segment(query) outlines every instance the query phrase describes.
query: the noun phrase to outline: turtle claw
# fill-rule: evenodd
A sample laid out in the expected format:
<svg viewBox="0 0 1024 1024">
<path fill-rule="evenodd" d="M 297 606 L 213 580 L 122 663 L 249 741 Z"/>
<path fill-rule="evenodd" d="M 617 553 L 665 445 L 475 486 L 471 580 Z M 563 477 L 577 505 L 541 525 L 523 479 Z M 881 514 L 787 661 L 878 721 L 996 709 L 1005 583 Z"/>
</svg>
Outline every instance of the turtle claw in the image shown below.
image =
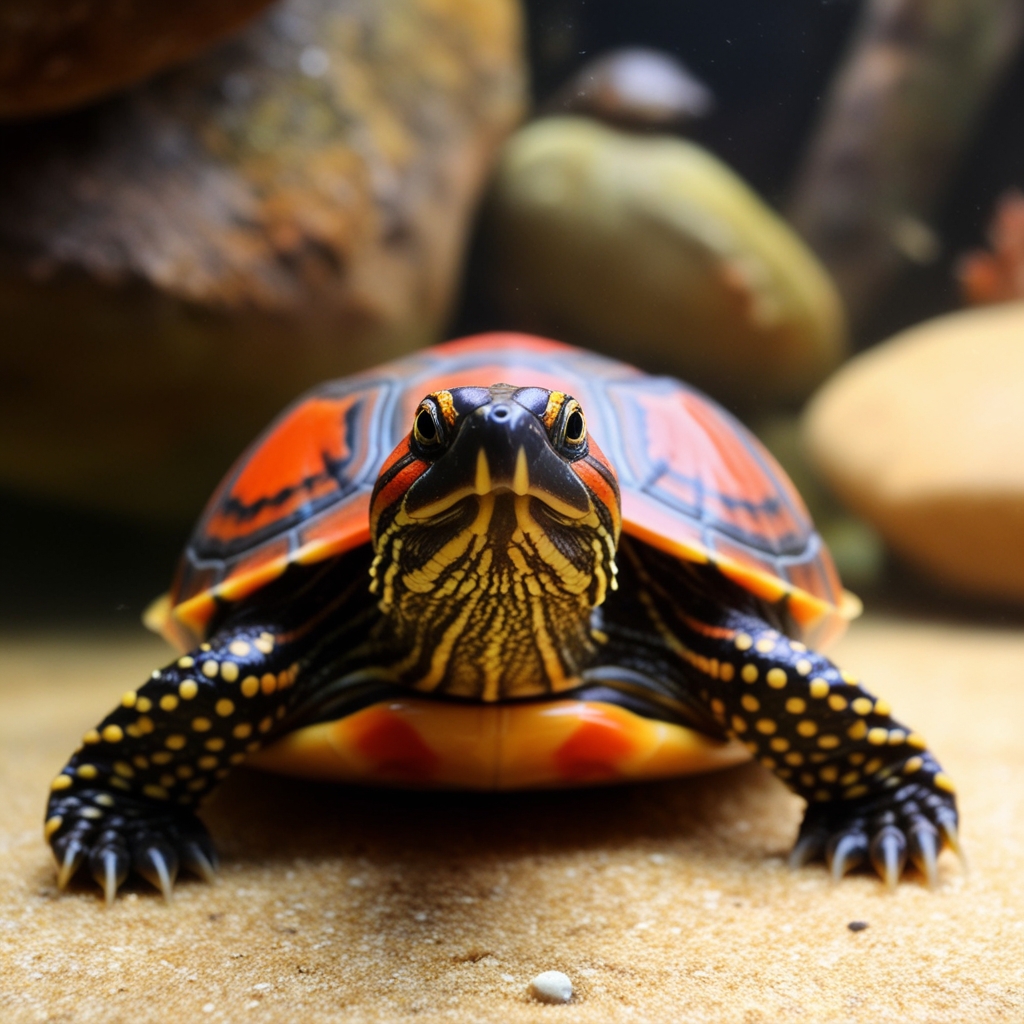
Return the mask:
<svg viewBox="0 0 1024 1024">
<path fill-rule="evenodd" d="M 790 870 L 797 870 L 820 857 L 824 849 L 828 834 L 822 830 L 814 830 L 801 835 L 789 855 L 787 863 Z"/>
<path fill-rule="evenodd" d="M 876 833 L 870 844 L 870 857 L 872 865 L 890 891 L 895 891 L 906 862 L 907 852 L 907 841 L 903 832 L 893 824 L 886 824 Z"/>
<path fill-rule="evenodd" d="M 161 891 L 166 901 L 171 903 L 173 895 L 173 887 L 177 876 L 179 864 L 175 851 L 167 844 L 158 840 L 136 850 L 133 860 L 135 868 L 144 878 Z"/>
<path fill-rule="evenodd" d="M 57 881 L 58 890 L 64 891 L 78 870 L 86 855 L 86 849 L 77 839 L 71 839 L 64 850 L 63 857 L 59 859 L 59 867 Z"/>
<path fill-rule="evenodd" d="M 957 857 L 964 872 L 968 872 L 968 862 L 959 838 L 958 829 L 956 823 L 948 820 L 940 821 L 940 826 L 945 842 Z"/>
<path fill-rule="evenodd" d="M 200 841 L 194 839 L 186 842 L 181 849 L 181 863 L 184 868 L 211 884 L 216 881 L 217 867 L 217 856 L 211 844 L 207 843 L 205 849 Z"/>
<path fill-rule="evenodd" d="M 815 802 L 809 806 L 790 860 L 791 865 L 798 866 L 823 855 L 833 879 L 838 882 L 851 870 L 868 862 L 890 891 L 897 887 L 909 859 L 921 873 L 930 888 L 935 888 L 939 878 L 937 862 L 944 845 L 948 845 L 964 861 L 957 830 L 956 803 L 950 795 L 936 791 L 921 783 L 909 783 L 895 790 L 886 790 L 856 801 Z"/>
<path fill-rule="evenodd" d="M 939 834 L 934 825 L 924 817 L 915 822 L 910 832 L 910 858 L 919 872 L 925 877 L 929 889 L 934 889 L 939 883 Z"/>
<path fill-rule="evenodd" d="M 128 876 L 130 861 L 126 852 L 122 849 L 109 846 L 94 851 L 90 857 L 90 866 L 93 878 L 103 889 L 106 906 L 111 906 L 114 902 L 118 890 Z"/>
<path fill-rule="evenodd" d="M 845 874 L 865 861 L 868 855 L 868 836 L 861 831 L 842 833 L 829 843 L 825 853 L 833 882 L 840 882 Z"/>
</svg>

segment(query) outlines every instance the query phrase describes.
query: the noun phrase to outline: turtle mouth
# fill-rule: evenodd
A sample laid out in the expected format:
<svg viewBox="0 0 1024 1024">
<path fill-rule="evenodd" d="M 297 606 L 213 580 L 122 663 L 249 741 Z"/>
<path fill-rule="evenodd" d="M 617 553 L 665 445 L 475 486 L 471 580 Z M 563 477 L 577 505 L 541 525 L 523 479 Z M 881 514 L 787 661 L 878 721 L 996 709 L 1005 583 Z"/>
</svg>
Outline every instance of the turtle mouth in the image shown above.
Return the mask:
<svg viewBox="0 0 1024 1024">
<path fill-rule="evenodd" d="M 535 416 L 513 402 L 497 402 L 476 411 L 464 424 L 449 449 L 412 484 L 405 498 L 405 513 L 415 521 L 433 519 L 467 498 L 511 494 L 519 498 L 533 498 L 542 502 L 553 512 L 569 521 L 583 520 L 593 511 L 586 487 L 571 467 L 570 461 L 554 449 L 545 431 Z"/>
</svg>

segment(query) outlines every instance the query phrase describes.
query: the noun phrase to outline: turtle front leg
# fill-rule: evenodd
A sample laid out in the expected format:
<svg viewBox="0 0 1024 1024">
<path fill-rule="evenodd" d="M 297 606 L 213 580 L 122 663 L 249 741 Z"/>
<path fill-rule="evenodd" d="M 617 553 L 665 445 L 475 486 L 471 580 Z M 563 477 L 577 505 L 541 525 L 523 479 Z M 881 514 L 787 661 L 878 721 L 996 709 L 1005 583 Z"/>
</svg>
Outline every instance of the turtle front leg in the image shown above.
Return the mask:
<svg viewBox="0 0 1024 1024">
<path fill-rule="evenodd" d="M 217 860 L 211 839 L 192 809 L 240 762 L 278 732 L 294 701 L 300 672 L 298 644 L 276 636 L 272 630 L 252 626 L 224 633 L 155 673 L 140 689 L 125 693 L 119 706 L 83 737 L 82 744 L 52 782 L 44 832 L 58 863 L 58 884 L 63 889 L 85 861 L 109 902 L 132 869 L 150 881 L 169 898 L 179 865 L 210 880 Z"/>
<path fill-rule="evenodd" d="M 889 703 L 872 695 L 852 676 L 839 670 L 830 660 L 785 637 L 758 618 L 726 610 L 712 621 L 674 615 L 670 634 L 707 709 L 728 734 L 744 743 L 763 765 L 809 803 L 790 862 L 794 867 L 824 856 L 835 880 L 862 863 L 870 862 L 890 888 L 895 886 L 909 857 L 933 886 L 937 879 L 937 856 L 945 844 L 959 853 L 955 788 L 921 736 L 892 717 Z"/>
</svg>

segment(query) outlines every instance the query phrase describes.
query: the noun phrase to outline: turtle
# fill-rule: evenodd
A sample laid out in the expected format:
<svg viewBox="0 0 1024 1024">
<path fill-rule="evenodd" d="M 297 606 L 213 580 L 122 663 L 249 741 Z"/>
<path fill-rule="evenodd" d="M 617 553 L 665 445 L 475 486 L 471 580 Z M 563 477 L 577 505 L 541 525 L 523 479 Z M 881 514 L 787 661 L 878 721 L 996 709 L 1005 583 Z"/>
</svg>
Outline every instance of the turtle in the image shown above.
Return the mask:
<svg viewBox="0 0 1024 1024">
<path fill-rule="evenodd" d="M 509 333 L 477 335 L 432 347 L 371 370 L 320 385 L 286 409 L 236 462 L 212 496 L 184 549 L 169 593 L 147 611 L 147 621 L 181 651 L 90 730 L 51 785 L 44 829 L 63 889 L 84 863 L 110 903 L 133 870 L 170 897 L 179 867 L 212 879 L 218 858 L 196 808 L 238 764 L 323 780 L 404 786 L 508 789 L 621 782 L 707 771 L 754 758 L 807 802 L 790 863 L 824 860 L 837 881 L 854 867 L 872 865 L 891 889 L 910 860 L 933 886 L 942 848 L 959 849 L 955 788 L 920 735 L 892 718 L 889 704 L 815 650 L 839 634 L 856 609 L 794 485 L 760 442 L 726 410 L 682 382 L 549 339 Z"/>
</svg>

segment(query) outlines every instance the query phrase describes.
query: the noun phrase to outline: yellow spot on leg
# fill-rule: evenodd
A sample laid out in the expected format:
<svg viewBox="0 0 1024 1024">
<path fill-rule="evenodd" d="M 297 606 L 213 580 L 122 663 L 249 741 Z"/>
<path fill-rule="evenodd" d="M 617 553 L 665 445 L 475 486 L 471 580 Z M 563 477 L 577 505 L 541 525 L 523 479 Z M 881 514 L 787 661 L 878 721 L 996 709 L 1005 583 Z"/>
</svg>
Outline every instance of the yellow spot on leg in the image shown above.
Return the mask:
<svg viewBox="0 0 1024 1024">
<path fill-rule="evenodd" d="M 181 750 L 186 746 L 187 740 L 185 736 L 181 734 L 174 734 L 167 737 L 164 744 L 166 747 L 172 750 Z"/>
<path fill-rule="evenodd" d="M 239 667 L 233 662 L 228 661 L 222 664 L 220 670 L 221 677 L 228 683 L 232 683 L 236 681 L 239 675 Z"/>
<path fill-rule="evenodd" d="M 229 645 L 229 652 L 238 657 L 246 657 L 250 652 L 250 646 L 246 641 L 240 640 L 235 640 Z"/>
<path fill-rule="evenodd" d="M 96 766 L 89 764 L 82 764 L 77 767 L 76 772 L 77 776 L 84 779 L 95 779 L 98 773 Z"/>
<path fill-rule="evenodd" d="M 137 693 L 134 691 L 128 691 L 123 694 L 121 700 L 121 705 L 126 708 L 131 708 L 135 706 L 137 699 Z"/>
<path fill-rule="evenodd" d="M 753 640 L 747 633 L 740 633 L 735 637 L 734 644 L 737 650 L 742 651 L 749 650 L 753 645 Z"/>
<path fill-rule="evenodd" d="M 757 712 L 760 708 L 760 703 L 757 698 L 750 694 L 744 694 L 741 699 L 741 703 L 745 710 L 752 712 Z"/>
<path fill-rule="evenodd" d="M 120 726 L 112 724 L 105 727 L 102 731 L 102 736 L 103 740 L 109 743 L 118 743 L 122 741 L 124 737 L 124 733 Z"/>
<path fill-rule="evenodd" d="M 218 715 L 224 717 L 231 715 L 235 709 L 234 703 L 228 699 L 220 699 L 215 706 L 215 710 Z"/>
<path fill-rule="evenodd" d="M 167 712 L 173 711 L 178 706 L 179 702 L 178 697 L 172 694 L 165 694 L 160 700 L 159 704 L 161 709 Z"/>
<path fill-rule="evenodd" d="M 208 718 L 200 716 L 194 719 L 191 724 L 193 729 L 198 732 L 204 732 L 210 730 L 212 723 Z"/>
<path fill-rule="evenodd" d="M 782 668 L 776 667 L 769 670 L 766 676 L 766 680 L 769 686 L 776 689 L 782 689 L 787 685 L 788 679 L 785 671 Z"/>
<path fill-rule="evenodd" d="M 757 730 L 763 734 L 768 735 L 774 734 L 777 730 L 777 725 L 773 720 L 764 718 L 758 720 L 755 726 Z"/>
<path fill-rule="evenodd" d="M 741 676 L 744 681 L 748 683 L 755 683 L 758 677 L 758 670 L 756 666 L 752 664 L 747 664 L 742 667 Z"/>
<path fill-rule="evenodd" d="M 950 777 L 944 773 L 941 772 L 936 774 L 933 778 L 934 785 L 940 789 L 950 793 L 955 793 L 955 786 Z"/>
<path fill-rule="evenodd" d="M 785 709 L 788 713 L 795 714 L 803 714 L 806 710 L 806 702 L 803 698 L 794 697 L 788 699 L 785 705 Z"/>
<path fill-rule="evenodd" d="M 881 745 L 887 743 L 888 739 L 888 730 L 880 727 L 876 727 L 869 730 L 867 734 L 867 742 L 873 745 Z"/>
<path fill-rule="evenodd" d="M 818 728 L 815 722 L 808 720 L 802 720 L 797 723 L 796 730 L 800 736 L 809 737 L 816 735 Z"/>
<path fill-rule="evenodd" d="M 181 698 L 185 700 L 192 700 L 198 693 L 198 684 L 193 680 L 184 680 L 179 686 L 178 692 Z"/>
<path fill-rule="evenodd" d="M 907 760 L 902 770 L 904 774 L 912 774 L 920 770 L 924 763 L 922 758 L 918 756 L 914 756 Z"/>
<path fill-rule="evenodd" d="M 824 679 L 819 677 L 812 680 L 809 689 L 811 697 L 819 699 L 826 697 L 830 691 L 830 684 Z"/>
<path fill-rule="evenodd" d="M 250 698 L 256 695 L 260 689 L 260 683 L 256 676 L 248 676 L 241 685 L 241 691 L 245 697 Z"/>
<path fill-rule="evenodd" d="M 72 783 L 72 778 L 68 775 L 62 773 L 52 780 L 50 789 L 54 791 L 60 791 L 71 787 Z"/>
<path fill-rule="evenodd" d="M 859 720 L 847 730 L 848 737 L 855 740 L 862 740 L 867 734 L 868 729 L 866 724 L 863 720 Z"/>
<path fill-rule="evenodd" d="M 44 838 L 47 840 L 59 829 L 63 822 L 63 818 L 58 815 L 50 818 L 46 821 L 44 828 Z"/>
</svg>

